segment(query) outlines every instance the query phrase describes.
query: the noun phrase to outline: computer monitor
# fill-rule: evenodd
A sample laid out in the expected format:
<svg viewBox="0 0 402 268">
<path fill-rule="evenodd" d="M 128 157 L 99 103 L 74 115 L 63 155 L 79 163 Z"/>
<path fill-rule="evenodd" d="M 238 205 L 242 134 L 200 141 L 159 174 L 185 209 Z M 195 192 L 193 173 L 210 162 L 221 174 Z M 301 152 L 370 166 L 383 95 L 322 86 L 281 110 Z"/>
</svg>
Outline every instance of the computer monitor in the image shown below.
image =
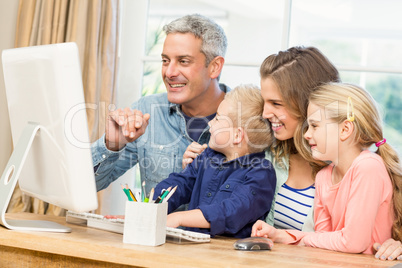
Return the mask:
<svg viewBox="0 0 402 268">
<path fill-rule="evenodd" d="M 68 232 L 72 230 L 68 227 L 47 221 L 31 221 L 6 219 L 5 214 L 18 179 L 21 190 L 29 195 L 60 207 L 78 212 L 90 211 L 98 207 L 96 188 L 91 155 L 86 112 L 77 44 L 73 43 L 56 44 L 10 49 L 2 51 L 2 59 L 7 101 L 8 105 L 14 150 L 1 178 L 0 185 L 0 207 L 1 211 L 0 224 L 11 229 L 62 232 Z"/>
</svg>

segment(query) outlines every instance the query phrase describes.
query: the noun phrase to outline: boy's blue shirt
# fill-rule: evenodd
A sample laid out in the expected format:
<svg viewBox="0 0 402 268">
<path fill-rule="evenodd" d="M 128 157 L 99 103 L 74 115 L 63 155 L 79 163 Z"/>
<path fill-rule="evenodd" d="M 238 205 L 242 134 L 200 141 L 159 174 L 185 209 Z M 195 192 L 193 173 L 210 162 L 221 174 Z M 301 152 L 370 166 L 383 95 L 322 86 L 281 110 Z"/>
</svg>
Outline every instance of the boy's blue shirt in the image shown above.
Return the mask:
<svg viewBox="0 0 402 268">
<path fill-rule="evenodd" d="M 213 236 L 218 235 L 224 235 L 242 238 L 250 236 L 252 226 L 258 219 L 264 220 L 270 210 L 276 184 L 276 176 L 271 162 L 265 159 L 265 152 L 251 154 L 226 162 L 225 155 L 208 148 L 180 173 L 171 173 L 169 177 L 158 184 L 155 189 L 155 195 L 160 194 L 161 190 L 170 187 L 178 186 L 176 191 L 169 200 L 169 214 L 181 205 L 189 203 L 188 209 L 200 209 L 206 219 L 211 225 L 211 229 L 188 228 L 186 229 L 205 233 L 209 233 Z"/>
</svg>

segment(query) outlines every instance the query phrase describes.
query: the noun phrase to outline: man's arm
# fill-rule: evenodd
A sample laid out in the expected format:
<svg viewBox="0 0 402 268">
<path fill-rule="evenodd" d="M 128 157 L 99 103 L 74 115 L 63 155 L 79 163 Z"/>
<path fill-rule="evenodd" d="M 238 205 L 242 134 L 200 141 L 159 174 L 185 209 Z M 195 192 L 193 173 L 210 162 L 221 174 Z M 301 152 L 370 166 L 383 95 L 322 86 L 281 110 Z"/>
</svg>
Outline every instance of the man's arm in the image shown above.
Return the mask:
<svg viewBox="0 0 402 268">
<path fill-rule="evenodd" d="M 92 157 L 94 168 L 97 191 L 107 188 L 110 184 L 122 175 L 129 169 L 134 166 L 138 162 L 138 158 L 137 147 L 135 142 L 129 144 L 121 150 L 116 152 L 111 150 L 107 149 L 104 139 L 104 134 L 100 139 L 94 142 L 91 147 Z"/>
<path fill-rule="evenodd" d="M 148 114 L 143 115 L 140 111 L 141 107 L 140 102 L 135 102 L 132 107 L 133 109 L 127 108 L 123 110 L 119 109 L 109 113 L 106 125 L 106 130 L 105 134 L 91 145 L 92 156 L 94 168 L 97 190 L 99 191 L 107 187 L 115 180 L 125 173 L 129 169 L 135 165 L 138 161 L 138 156 L 136 144 L 133 142 L 143 135 L 146 129 L 150 115 Z"/>
</svg>

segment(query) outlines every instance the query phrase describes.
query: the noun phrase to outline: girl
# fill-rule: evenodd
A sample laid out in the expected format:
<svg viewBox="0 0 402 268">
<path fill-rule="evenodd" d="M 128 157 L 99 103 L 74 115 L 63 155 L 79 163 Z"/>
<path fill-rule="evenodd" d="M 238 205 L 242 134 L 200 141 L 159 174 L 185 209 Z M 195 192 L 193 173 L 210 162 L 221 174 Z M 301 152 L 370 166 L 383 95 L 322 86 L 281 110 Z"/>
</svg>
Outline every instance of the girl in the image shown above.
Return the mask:
<svg viewBox="0 0 402 268">
<path fill-rule="evenodd" d="M 401 189 L 402 169 L 397 154 L 382 136 L 381 121 L 373 99 L 366 91 L 356 86 L 344 84 L 327 84 L 320 87 L 310 95 L 310 103 L 308 107 L 308 130 L 304 136 L 310 147 L 313 158 L 322 161 L 328 161 L 332 163 L 318 172 L 316 179 L 316 190 L 314 215 L 315 233 L 309 233 L 293 230 L 279 230 L 261 221 L 257 222 L 253 227 L 252 236 L 265 236 L 281 243 L 290 243 L 353 253 L 373 253 L 373 241 L 383 242 L 392 235 L 393 239 L 402 240 L 402 234 L 400 228 L 402 220 L 402 196 Z M 376 153 L 371 153 L 368 149 L 374 143 L 378 148 Z"/>
</svg>

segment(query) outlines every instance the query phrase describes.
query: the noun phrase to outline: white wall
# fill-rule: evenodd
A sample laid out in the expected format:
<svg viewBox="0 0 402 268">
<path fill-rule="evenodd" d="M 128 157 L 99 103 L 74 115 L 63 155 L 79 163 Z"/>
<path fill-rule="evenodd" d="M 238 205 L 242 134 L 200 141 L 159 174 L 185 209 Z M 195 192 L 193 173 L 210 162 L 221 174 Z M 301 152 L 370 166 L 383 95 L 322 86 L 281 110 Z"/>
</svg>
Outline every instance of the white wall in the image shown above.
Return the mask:
<svg viewBox="0 0 402 268">
<path fill-rule="evenodd" d="M 10 128 L 8 111 L 5 93 L 4 79 L 3 74 L 3 69 L 0 63 L 0 174 L 2 174 L 5 167 L 11 154 L 12 150 L 12 145 L 11 132 Z M 0 44 L 0 51 L 14 47 L 15 32 L 16 26 L 17 14 L 19 1 L 13 0 L 0 0 L 0 23 L 1 27 Z"/>
</svg>

